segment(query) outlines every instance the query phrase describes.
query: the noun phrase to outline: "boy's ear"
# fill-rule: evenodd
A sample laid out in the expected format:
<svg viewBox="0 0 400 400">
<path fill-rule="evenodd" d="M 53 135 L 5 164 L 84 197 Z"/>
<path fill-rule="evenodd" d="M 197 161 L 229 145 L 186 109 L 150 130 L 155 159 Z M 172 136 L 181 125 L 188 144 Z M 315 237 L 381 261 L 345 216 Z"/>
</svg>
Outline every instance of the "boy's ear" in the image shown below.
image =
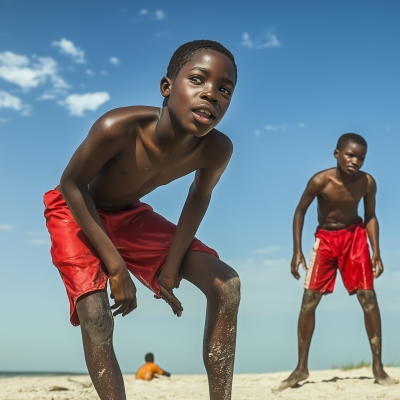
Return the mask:
<svg viewBox="0 0 400 400">
<path fill-rule="evenodd" d="M 334 153 L 334 157 L 337 159 L 339 154 L 339 150 L 337 149 L 335 149 L 333 155 Z"/>
<path fill-rule="evenodd" d="M 161 79 L 160 84 L 160 91 L 162 96 L 166 98 L 167 97 L 170 95 L 172 83 L 171 79 L 166 76 L 165 76 Z"/>
</svg>

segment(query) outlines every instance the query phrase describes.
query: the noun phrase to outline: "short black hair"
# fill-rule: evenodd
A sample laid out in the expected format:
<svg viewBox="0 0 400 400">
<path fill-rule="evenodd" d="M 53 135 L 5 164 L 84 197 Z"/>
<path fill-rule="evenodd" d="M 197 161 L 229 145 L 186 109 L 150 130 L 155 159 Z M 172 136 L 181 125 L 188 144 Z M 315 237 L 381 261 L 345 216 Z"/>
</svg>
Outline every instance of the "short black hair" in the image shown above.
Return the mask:
<svg viewBox="0 0 400 400">
<path fill-rule="evenodd" d="M 352 142 L 367 147 L 367 143 L 365 139 L 361 136 L 355 133 L 346 133 L 342 135 L 341 135 L 337 143 L 336 149 L 340 150 L 344 148 L 347 144 L 348 142 Z"/>
<path fill-rule="evenodd" d="M 146 362 L 150 362 L 154 361 L 154 354 L 152 353 L 147 353 L 145 356 L 145 360 Z"/>
<path fill-rule="evenodd" d="M 205 50 L 213 50 L 221 53 L 227 56 L 232 63 L 235 68 L 236 74 L 236 80 L 237 78 L 237 68 L 234 57 L 231 52 L 218 42 L 210 40 L 193 40 L 195 41 L 188 42 L 180 46 L 173 54 L 168 65 L 167 70 L 166 76 L 172 80 L 176 78 L 182 67 L 188 63 L 196 53 Z"/>
</svg>

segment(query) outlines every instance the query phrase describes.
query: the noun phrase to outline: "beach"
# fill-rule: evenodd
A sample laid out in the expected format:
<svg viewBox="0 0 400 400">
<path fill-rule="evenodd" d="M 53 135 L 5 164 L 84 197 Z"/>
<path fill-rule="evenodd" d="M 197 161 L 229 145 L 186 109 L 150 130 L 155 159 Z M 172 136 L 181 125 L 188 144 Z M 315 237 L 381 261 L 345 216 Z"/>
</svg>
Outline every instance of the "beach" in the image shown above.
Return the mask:
<svg viewBox="0 0 400 400">
<path fill-rule="evenodd" d="M 400 400 L 400 385 L 385 387 L 375 384 L 370 368 L 362 368 L 346 371 L 335 369 L 319 371 L 311 371 L 309 379 L 296 388 L 292 388 L 278 394 L 271 393 L 271 389 L 277 387 L 280 381 L 284 379 L 289 375 L 289 371 L 285 372 L 250 374 L 235 374 L 233 388 L 233 400 L 277 399 L 289 399 L 306 400 L 329 399 L 342 400 L 371 399 Z M 93 400 L 98 398 L 88 375 L 69 375 L 65 376 L 37 376 L 27 377 L 23 376 L 4 378 L 0 378 L 0 400 Z M 128 399 L 142 400 L 165 399 L 181 400 L 200 399 L 208 399 L 208 392 L 207 379 L 205 375 L 173 375 L 170 379 L 162 377 L 149 382 L 135 380 L 135 375 L 124 375 L 127 395 Z M 385 369 L 391 377 L 400 379 L 400 367 L 389 367 Z"/>
</svg>

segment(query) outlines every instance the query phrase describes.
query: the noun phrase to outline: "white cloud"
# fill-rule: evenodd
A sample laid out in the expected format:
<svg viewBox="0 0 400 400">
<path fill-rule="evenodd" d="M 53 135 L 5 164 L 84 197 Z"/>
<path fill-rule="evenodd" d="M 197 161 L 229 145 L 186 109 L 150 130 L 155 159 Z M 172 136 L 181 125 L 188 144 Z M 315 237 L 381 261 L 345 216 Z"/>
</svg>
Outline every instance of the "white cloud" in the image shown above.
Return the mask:
<svg viewBox="0 0 400 400">
<path fill-rule="evenodd" d="M 282 130 L 286 129 L 286 126 L 284 125 L 267 125 L 263 127 L 265 128 L 264 129 L 268 131 L 273 131 Z"/>
<path fill-rule="evenodd" d="M 252 41 L 249 34 L 246 31 L 243 35 L 243 37 L 241 45 L 249 48 L 254 47 L 258 49 L 273 47 L 277 47 L 281 46 L 281 44 L 278 39 L 276 35 L 269 31 L 265 33 L 255 42 Z"/>
<path fill-rule="evenodd" d="M 259 254 L 263 254 L 268 253 L 275 252 L 281 249 L 283 247 L 279 246 L 269 246 L 271 247 L 266 247 L 255 250 L 254 253 Z"/>
<path fill-rule="evenodd" d="M 8 121 L 8 119 L 4 118 L 0 118 L 0 123 L 7 123 Z"/>
<path fill-rule="evenodd" d="M 256 137 L 259 137 L 260 135 L 260 130 L 255 130 L 254 133 Z"/>
<path fill-rule="evenodd" d="M 156 10 L 155 13 L 155 18 L 158 20 L 162 20 L 166 18 L 166 14 L 165 13 L 163 10 Z"/>
<path fill-rule="evenodd" d="M 301 128 L 307 127 L 306 126 L 306 124 L 302 123 L 298 123 L 298 125 L 297 126 Z"/>
<path fill-rule="evenodd" d="M 13 230 L 17 228 L 13 225 L 7 224 L 0 224 L 0 230 Z"/>
<path fill-rule="evenodd" d="M 95 92 L 97 93 L 76 94 L 72 94 L 66 97 L 67 98 L 63 101 L 59 103 L 64 106 L 69 110 L 71 115 L 79 116 L 83 116 L 84 111 L 88 110 L 93 111 L 98 110 L 96 109 L 111 98 L 107 92 Z"/>
<path fill-rule="evenodd" d="M 94 74 L 94 72 L 92 70 L 88 69 L 84 72 L 87 72 L 85 73 L 91 76 L 95 75 Z"/>
<path fill-rule="evenodd" d="M 71 56 L 76 63 L 86 63 L 84 51 L 74 45 L 73 42 L 68 40 L 64 38 L 63 38 L 59 41 L 53 41 L 51 46 L 58 47 L 61 53 Z"/>
<path fill-rule="evenodd" d="M 106 71 L 102 70 L 101 69 L 100 74 L 106 76 L 110 74 Z"/>
<path fill-rule="evenodd" d="M 140 9 L 139 15 L 144 15 L 148 14 L 148 10 L 146 9 L 142 9 L 141 11 Z"/>
<path fill-rule="evenodd" d="M 31 111 L 31 106 L 24 104 L 23 103 L 20 98 L 19 98 L 8 93 L 4 91 L 0 91 L 0 109 L 3 108 L 10 108 L 21 112 L 21 115 L 25 116 L 30 115 Z"/>
<path fill-rule="evenodd" d="M 36 87 L 49 81 L 51 82 L 54 88 L 61 89 L 65 89 L 70 86 L 58 75 L 57 62 L 53 59 L 49 57 L 39 57 L 33 56 L 31 61 L 27 56 L 15 54 L 7 51 L 0 54 L 0 77 L 9 82 L 16 84 L 26 90 Z"/>
<path fill-rule="evenodd" d="M 247 47 L 252 47 L 253 45 L 252 40 L 251 42 L 250 37 L 248 33 L 244 33 L 243 35 L 243 39 L 241 45 Z"/>
<path fill-rule="evenodd" d="M 264 42 L 257 46 L 258 49 L 273 47 L 277 47 L 281 46 L 281 44 L 277 38 L 276 35 L 271 33 L 272 32 L 267 32 L 265 35 Z"/>
<path fill-rule="evenodd" d="M 119 65 L 120 64 L 120 60 L 116 57 L 111 57 L 109 60 L 109 62 L 115 65 Z"/>
<path fill-rule="evenodd" d="M 6 92 L 2 91 L 0 91 L 0 109 L 3 108 L 11 108 L 18 111 L 22 108 L 22 103 L 21 99 Z"/>
</svg>

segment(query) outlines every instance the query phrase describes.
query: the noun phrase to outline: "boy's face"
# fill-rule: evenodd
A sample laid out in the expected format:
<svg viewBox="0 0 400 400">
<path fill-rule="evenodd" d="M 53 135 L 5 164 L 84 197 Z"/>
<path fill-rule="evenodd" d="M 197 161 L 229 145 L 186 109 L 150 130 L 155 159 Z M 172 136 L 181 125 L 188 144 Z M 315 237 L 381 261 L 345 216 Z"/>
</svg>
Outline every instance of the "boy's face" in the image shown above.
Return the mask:
<svg viewBox="0 0 400 400">
<path fill-rule="evenodd" d="M 340 170 L 348 175 L 352 175 L 358 172 L 361 168 L 364 162 L 366 156 L 367 150 L 365 146 L 349 141 L 341 150 L 335 149 L 334 155 L 337 160 L 337 165 Z"/>
<path fill-rule="evenodd" d="M 203 136 L 213 129 L 222 119 L 228 108 L 234 91 L 236 79 L 236 72 L 229 58 L 223 54 L 219 52 L 211 50 L 203 50 L 194 55 L 192 59 L 185 65 L 181 69 L 175 79 L 171 82 L 168 78 L 164 78 L 161 82 L 161 90 L 163 95 L 169 95 L 168 104 L 168 109 L 172 120 L 179 123 L 184 131 L 195 136 Z"/>
</svg>

